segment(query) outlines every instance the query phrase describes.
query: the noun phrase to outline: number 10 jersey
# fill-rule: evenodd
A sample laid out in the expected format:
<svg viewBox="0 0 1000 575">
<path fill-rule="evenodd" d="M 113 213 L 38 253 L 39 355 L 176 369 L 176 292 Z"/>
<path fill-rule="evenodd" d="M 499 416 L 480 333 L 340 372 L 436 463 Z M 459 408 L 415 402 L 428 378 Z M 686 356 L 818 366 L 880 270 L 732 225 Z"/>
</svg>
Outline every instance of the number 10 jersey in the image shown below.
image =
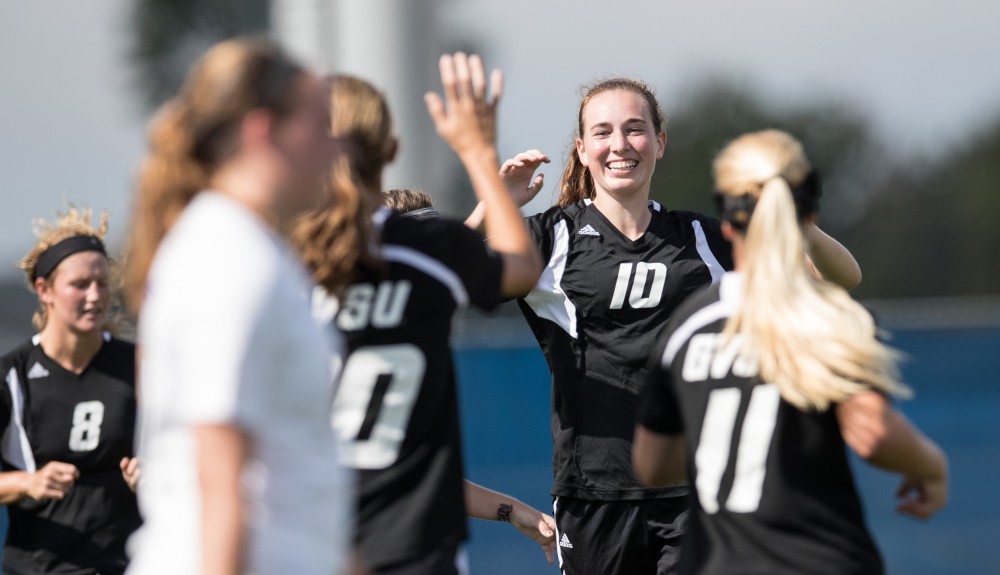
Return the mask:
<svg viewBox="0 0 1000 575">
<path fill-rule="evenodd" d="M 679 303 L 692 292 L 717 280 L 731 266 L 730 245 L 722 238 L 719 220 L 693 212 L 665 210 L 659 203 L 649 201 L 650 221 L 644 234 L 634 241 L 624 236 L 588 199 L 566 206 L 557 206 L 526 220 L 547 264 L 536 288 L 518 302 L 545 356 L 552 375 L 552 420 L 554 479 L 553 496 L 606 501 L 647 499 L 685 495 L 684 488 L 647 489 L 636 480 L 631 463 L 631 445 L 639 396 L 650 350 Z"/>
</svg>

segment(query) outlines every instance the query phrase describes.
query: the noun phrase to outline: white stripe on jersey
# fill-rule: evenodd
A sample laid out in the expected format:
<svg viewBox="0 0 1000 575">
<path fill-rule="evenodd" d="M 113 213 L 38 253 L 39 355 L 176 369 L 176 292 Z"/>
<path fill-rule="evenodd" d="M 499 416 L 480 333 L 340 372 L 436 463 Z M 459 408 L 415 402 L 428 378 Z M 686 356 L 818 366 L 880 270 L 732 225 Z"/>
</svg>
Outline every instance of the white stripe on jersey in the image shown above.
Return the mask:
<svg viewBox="0 0 1000 575">
<path fill-rule="evenodd" d="M 711 275 L 713 284 L 718 282 L 725 273 L 725 269 L 721 265 L 711 250 L 701 224 L 698 220 L 692 220 L 692 226 L 695 234 L 697 251 L 708 268 Z"/>
<path fill-rule="evenodd" d="M 576 306 L 565 293 L 561 285 L 569 249 L 569 239 L 568 226 L 566 220 L 560 220 L 554 228 L 555 241 L 550 259 L 534 289 L 523 299 L 533 310 L 538 317 L 552 321 L 574 338 L 578 337 L 577 326 Z"/>
<path fill-rule="evenodd" d="M 699 310 L 692 315 L 673 331 L 668 341 L 661 359 L 661 365 L 665 368 L 669 368 L 678 351 L 688 340 L 696 330 L 708 324 L 731 315 L 734 311 L 741 297 L 742 275 L 733 272 L 722 275 L 720 286 L 720 299 Z"/>
<path fill-rule="evenodd" d="M 408 247 L 387 244 L 382 246 L 381 252 L 384 259 L 409 265 L 429 275 L 444 284 L 451 292 L 458 306 L 463 307 L 468 305 L 469 297 L 464 285 L 457 274 L 441 262 L 423 253 Z"/>
<path fill-rule="evenodd" d="M 555 521 L 556 526 L 555 533 L 556 548 L 558 563 L 558 567 L 561 573 L 565 574 L 565 570 L 563 568 L 563 563 L 564 563 L 562 555 L 561 547 L 558 543 L 560 539 L 560 531 L 558 525 L 558 521 Z M 558 518 L 558 510 L 559 498 L 554 496 L 553 503 L 553 518 Z"/>
<path fill-rule="evenodd" d="M 6 381 L 11 395 L 11 415 L 7 429 L 3 430 L 2 444 L 3 458 L 13 465 L 29 473 L 35 473 L 36 465 L 23 423 L 24 400 L 22 396 L 18 375 L 16 369 L 12 367 L 6 377 Z"/>
</svg>

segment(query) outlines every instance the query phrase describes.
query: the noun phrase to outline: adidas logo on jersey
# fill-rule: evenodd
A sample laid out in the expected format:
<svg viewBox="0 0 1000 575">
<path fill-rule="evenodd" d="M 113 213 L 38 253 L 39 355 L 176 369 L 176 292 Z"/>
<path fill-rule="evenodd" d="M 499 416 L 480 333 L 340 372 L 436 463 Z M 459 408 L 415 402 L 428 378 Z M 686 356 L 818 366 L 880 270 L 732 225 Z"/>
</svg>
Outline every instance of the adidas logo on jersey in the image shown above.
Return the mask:
<svg viewBox="0 0 1000 575">
<path fill-rule="evenodd" d="M 574 548 L 572 544 L 565 533 L 563 533 L 559 543 L 560 548 L 561 547 L 570 549 Z"/>
<path fill-rule="evenodd" d="M 577 232 L 579 236 L 580 235 L 585 235 L 600 236 L 600 233 L 595 230 L 591 225 L 587 224 Z"/>
<path fill-rule="evenodd" d="M 27 379 L 34 379 L 46 377 L 50 375 L 48 370 L 38 362 L 35 362 L 34 364 L 27 373 Z"/>
</svg>

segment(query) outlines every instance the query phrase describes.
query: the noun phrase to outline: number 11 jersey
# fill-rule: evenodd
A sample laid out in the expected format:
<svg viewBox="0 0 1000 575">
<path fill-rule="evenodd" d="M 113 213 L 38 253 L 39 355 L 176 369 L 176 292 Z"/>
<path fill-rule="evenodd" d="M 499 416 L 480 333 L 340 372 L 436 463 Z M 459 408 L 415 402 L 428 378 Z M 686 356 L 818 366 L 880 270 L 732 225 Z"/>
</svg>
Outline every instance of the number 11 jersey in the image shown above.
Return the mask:
<svg viewBox="0 0 1000 575">
<path fill-rule="evenodd" d="M 872 575 L 884 572 L 880 557 L 866 527 L 835 411 L 802 411 L 782 399 L 776 387 L 759 379 L 755 358 L 743 346 L 739 335 L 729 339 L 722 335 L 727 320 L 739 307 L 742 294 L 741 274 L 726 274 L 719 284 L 691 297 L 677 312 L 651 357 L 651 374 L 640 407 L 639 423 L 654 432 L 666 435 L 684 434 L 687 448 L 688 474 L 694 491 L 693 508 L 680 561 L 679 574 Z"/>
</svg>

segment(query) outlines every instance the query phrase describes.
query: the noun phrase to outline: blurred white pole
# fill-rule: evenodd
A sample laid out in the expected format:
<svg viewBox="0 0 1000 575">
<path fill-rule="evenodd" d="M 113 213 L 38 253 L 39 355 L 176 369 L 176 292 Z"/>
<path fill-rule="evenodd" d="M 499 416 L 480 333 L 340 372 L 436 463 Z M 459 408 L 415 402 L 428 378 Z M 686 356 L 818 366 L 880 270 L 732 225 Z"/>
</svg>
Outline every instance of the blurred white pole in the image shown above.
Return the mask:
<svg viewBox="0 0 1000 575">
<path fill-rule="evenodd" d="M 329 43 L 333 30 L 332 9 L 330 0 L 272 0 L 271 16 L 272 30 L 275 36 L 295 58 L 317 72 L 324 74 L 330 73 L 333 69 L 331 65 Z"/>
<path fill-rule="evenodd" d="M 425 108 L 423 94 L 429 90 L 438 90 L 437 60 L 440 45 L 433 14 L 438 2 L 430 0 L 273 0 L 272 19 L 275 35 L 293 54 L 319 71 L 352 74 L 369 81 L 386 94 L 401 145 L 399 154 L 386 173 L 384 184 L 388 187 L 418 187 L 429 192 L 442 211 L 452 211 L 454 207 L 445 194 L 449 186 L 448 164 L 444 146 L 439 142 Z"/>
</svg>

